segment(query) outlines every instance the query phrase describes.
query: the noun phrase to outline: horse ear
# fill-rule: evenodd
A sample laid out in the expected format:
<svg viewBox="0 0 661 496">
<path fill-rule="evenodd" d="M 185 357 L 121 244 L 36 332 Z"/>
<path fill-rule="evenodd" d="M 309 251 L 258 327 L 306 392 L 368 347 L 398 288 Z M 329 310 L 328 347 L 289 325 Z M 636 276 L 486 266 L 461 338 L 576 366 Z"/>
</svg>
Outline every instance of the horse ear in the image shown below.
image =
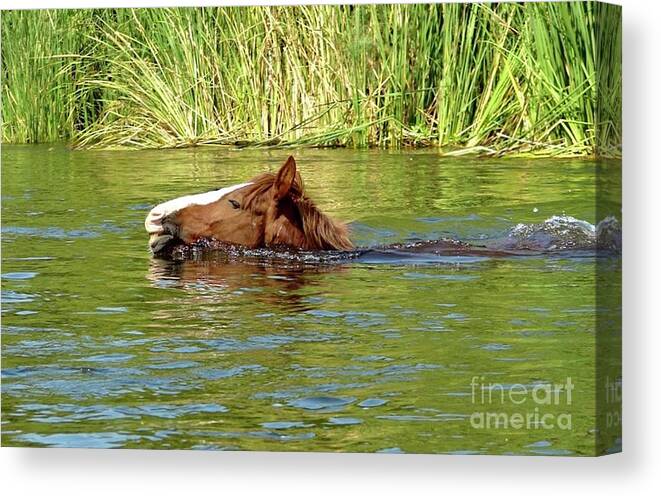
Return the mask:
<svg viewBox="0 0 661 496">
<path fill-rule="evenodd" d="M 289 156 L 277 173 L 274 184 L 274 196 L 277 201 L 285 197 L 289 192 L 293 184 L 296 177 L 296 163 L 293 156 Z"/>
</svg>

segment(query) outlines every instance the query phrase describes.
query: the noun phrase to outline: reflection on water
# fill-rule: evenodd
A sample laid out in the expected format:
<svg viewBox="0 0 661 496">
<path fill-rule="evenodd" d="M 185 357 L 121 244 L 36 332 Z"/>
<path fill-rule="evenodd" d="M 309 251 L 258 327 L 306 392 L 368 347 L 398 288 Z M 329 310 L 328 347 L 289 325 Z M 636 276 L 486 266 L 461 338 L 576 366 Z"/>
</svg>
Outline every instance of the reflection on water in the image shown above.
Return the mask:
<svg viewBox="0 0 661 496">
<path fill-rule="evenodd" d="M 180 260 L 156 260 L 149 255 L 142 223 L 152 205 L 172 197 L 233 184 L 282 163 L 282 151 L 206 149 L 169 151 L 75 152 L 44 146 L 2 146 L 2 439 L 3 445 L 452 453 L 587 454 L 594 453 L 595 351 L 596 321 L 616 329 L 620 309 L 597 306 L 596 278 L 618 285 L 622 266 L 616 252 L 597 257 L 592 249 L 533 255 L 413 251 L 381 250 L 381 246 L 451 238 L 485 246 L 516 234 L 540 244 L 554 241 L 544 220 L 569 216 L 595 225 L 607 215 L 619 216 L 618 195 L 600 197 L 600 213 L 595 210 L 597 167 L 603 181 L 609 170 L 617 178 L 620 164 L 570 160 L 479 160 L 438 158 L 432 151 L 398 152 L 331 150 L 303 150 L 295 152 L 309 195 L 329 214 L 352 223 L 355 244 L 372 249 L 350 260 L 284 256 L 207 254 Z M 571 414 L 572 428 L 478 428 L 470 420 L 476 412 L 528 413 L 539 405 L 502 402 L 499 395 L 486 405 L 473 384 L 499 384 L 503 391 L 565 383 L 570 376 L 575 387 L 572 403 L 544 405 L 541 413 Z M 517 224 L 539 225 L 533 236 Z"/>
</svg>

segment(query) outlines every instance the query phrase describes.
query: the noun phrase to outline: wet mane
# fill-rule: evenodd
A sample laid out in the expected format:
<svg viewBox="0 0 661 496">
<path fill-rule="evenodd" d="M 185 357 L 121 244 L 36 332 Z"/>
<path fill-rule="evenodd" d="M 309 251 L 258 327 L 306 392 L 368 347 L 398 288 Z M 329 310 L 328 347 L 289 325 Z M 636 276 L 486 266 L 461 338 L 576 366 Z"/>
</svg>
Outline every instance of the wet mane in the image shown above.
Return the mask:
<svg viewBox="0 0 661 496">
<path fill-rule="evenodd" d="M 349 233 L 346 225 L 334 221 L 319 210 L 312 200 L 306 197 L 304 193 L 304 186 L 301 175 L 297 172 L 287 198 L 292 201 L 301 219 L 305 241 L 304 249 L 313 250 L 349 250 L 354 247 L 349 238 Z M 263 213 L 267 207 L 272 195 L 271 190 L 275 182 L 276 175 L 272 173 L 264 173 L 252 179 L 250 184 L 246 189 L 244 204 L 244 208 L 250 211 Z"/>
</svg>

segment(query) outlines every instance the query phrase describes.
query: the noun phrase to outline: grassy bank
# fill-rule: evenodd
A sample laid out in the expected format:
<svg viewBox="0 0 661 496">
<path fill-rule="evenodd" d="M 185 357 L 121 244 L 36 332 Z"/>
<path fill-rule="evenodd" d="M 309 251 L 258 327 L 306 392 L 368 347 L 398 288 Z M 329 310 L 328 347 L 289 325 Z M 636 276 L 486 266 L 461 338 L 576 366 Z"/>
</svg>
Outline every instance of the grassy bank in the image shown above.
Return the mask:
<svg viewBox="0 0 661 496">
<path fill-rule="evenodd" d="M 590 3 L 521 4 L 476 4 L 331 6 L 168 9 L 105 9 L 2 12 L 2 142 L 34 143 L 67 140 L 81 147 L 99 146 L 172 147 L 197 144 L 296 145 L 364 147 L 437 146 L 448 152 L 474 151 L 499 154 L 530 152 L 549 154 L 619 155 L 621 139 L 621 31 L 619 7 Z"/>
</svg>

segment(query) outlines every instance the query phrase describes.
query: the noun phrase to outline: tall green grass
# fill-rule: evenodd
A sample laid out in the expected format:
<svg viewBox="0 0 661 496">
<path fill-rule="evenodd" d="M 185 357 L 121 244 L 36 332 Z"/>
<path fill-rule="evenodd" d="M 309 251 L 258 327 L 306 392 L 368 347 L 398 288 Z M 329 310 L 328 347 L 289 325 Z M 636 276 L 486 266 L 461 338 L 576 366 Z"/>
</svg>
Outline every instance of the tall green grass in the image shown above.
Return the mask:
<svg viewBox="0 0 661 496">
<path fill-rule="evenodd" d="M 202 144 L 349 146 L 437 146 L 449 154 L 470 151 L 497 154 L 528 151 L 549 154 L 619 154 L 621 138 L 621 32 L 619 7 L 588 2 L 512 4 L 455 4 L 143 9 L 62 10 L 2 12 L 2 138 L 4 142 L 38 142 L 68 140 L 81 147 L 172 147 Z"/>
<path fill-rule="evenodd" d="M 93 32 L 92 11 L 18 11 L 1 13 L 1 53 L 2 71 L 1 75 L 2 97 L 2 142 L 33 143 L 71 138 L 78 131 L 91 124 L 98 114 L 92 94 L 81 90 L 81 80 L 86 76 L 81 69 L 82 56 L 92 48 L 88 38 Z"/>
</svg>

